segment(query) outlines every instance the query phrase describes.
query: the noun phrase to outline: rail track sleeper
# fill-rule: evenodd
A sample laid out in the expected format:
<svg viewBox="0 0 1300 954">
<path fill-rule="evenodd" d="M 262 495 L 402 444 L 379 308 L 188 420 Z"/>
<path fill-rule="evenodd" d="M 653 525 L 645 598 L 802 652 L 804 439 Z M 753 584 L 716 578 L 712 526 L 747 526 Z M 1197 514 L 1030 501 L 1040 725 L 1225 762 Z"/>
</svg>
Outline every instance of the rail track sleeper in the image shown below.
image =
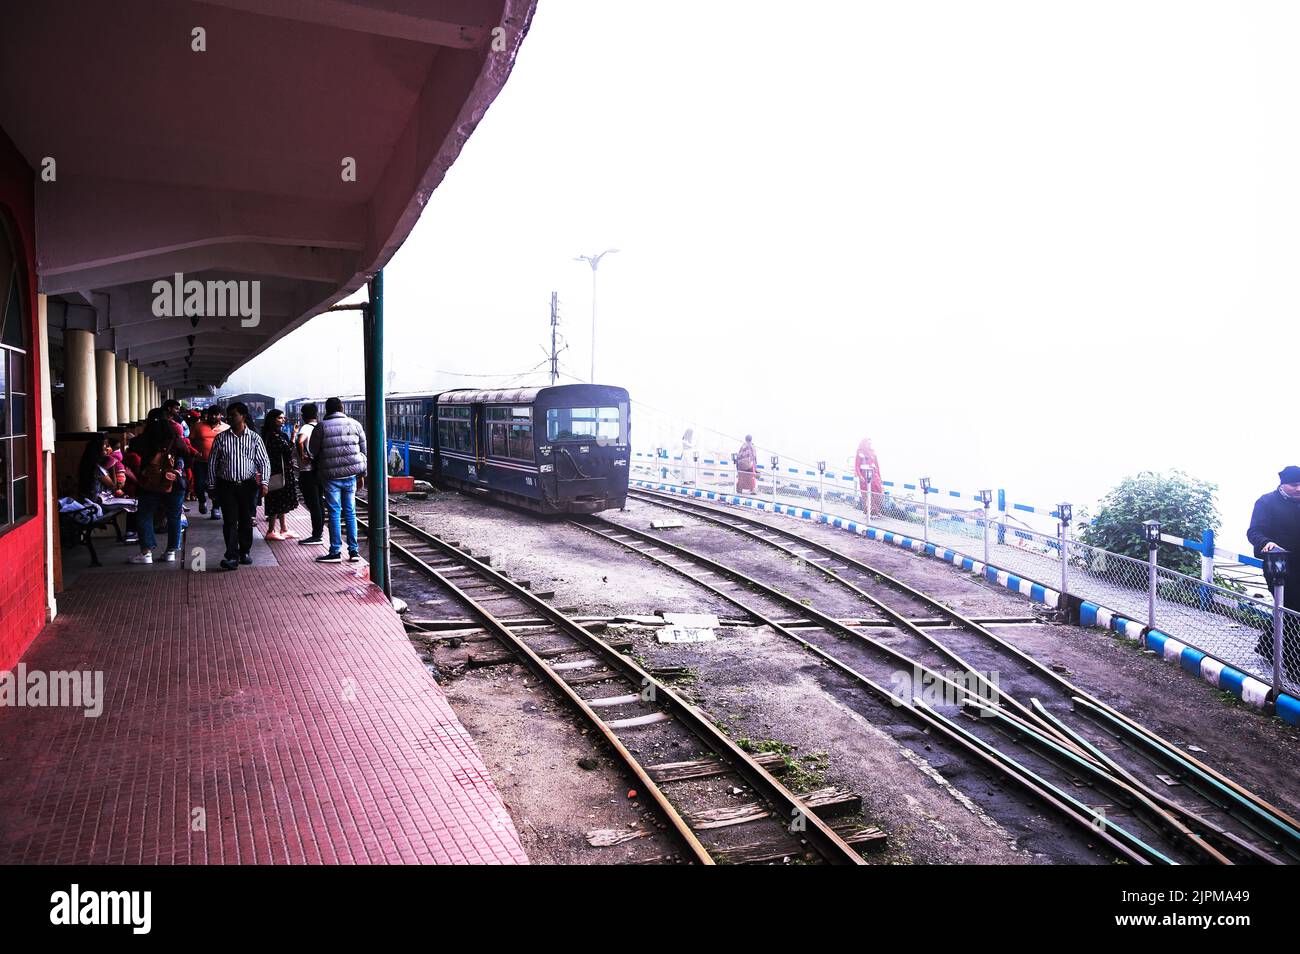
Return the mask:
<svg viewBox="0 0 1300 954">
<path fill-rule="evenodd" d="M 720 863 L 733 865 L 752 864 L 765 864 L 782 860 L 793 855 L 788 846 L 782 843 L 759 843 L 715 850 L 715 856 Z M 865 848 L 882 847 L 887 841 L 887 835 L 879 828 L 857 825 L 836 825 L 831 826 L 848 844 Z"/>
<path fill-rule="evenodd" d="M 752 802 L 739 805 L 693 811 L 684 816 L 693 829 L 706 830 L 751 823 L 772 816 L 770 809 L 761 803 Z M 861 813 L 861 797 L 856 793 L 840 786 L 829 786 L 803 794 L 805 805 L 823 819 L 829 816 Z"/>
<path fill-rule="evenodd" d="M 612 729 L 638 728 L 671 720 L 671 716 L 661 711 L 658 711 L 644 715 L 607 721 L 606 725 Z"/>
<path fill-rule="evenodd" d="M 733 769 L 726 763 L 714 755 L 707 758 L 678 762 L 656 764 L 647 767 L 647 771 L 660 783 L 667 783 L 711 777 L 732 773 Z M 755 762 L 774 774 L 784 773 L 788 766 L 784 757 L 778 753 L 759 753 L 754 755 Z"/>
<path fill-rule="evenodd" d="M 565 661 L 550 664 L 550 668 L 554 671 L 559 672 L 587 669 L 600 665 L 599 661 L 593 658 Z M 566 654 L 574 652 L 581 651 L 580 649 L 567 649 L 560 654 Z M 539 651 L 538 656 L 543 655 Z"/>
<path fill-rule="evenodd" d="M 587 704 L 595 708 L 606 707 L 614 707 L 637 703 L 643 701 L 640 695 L 634 693 L 616 696 L 586 699 Z M 654 773 L 652 769 L 648 768 L 651 773 L 653 778 Z"/>
</svg>

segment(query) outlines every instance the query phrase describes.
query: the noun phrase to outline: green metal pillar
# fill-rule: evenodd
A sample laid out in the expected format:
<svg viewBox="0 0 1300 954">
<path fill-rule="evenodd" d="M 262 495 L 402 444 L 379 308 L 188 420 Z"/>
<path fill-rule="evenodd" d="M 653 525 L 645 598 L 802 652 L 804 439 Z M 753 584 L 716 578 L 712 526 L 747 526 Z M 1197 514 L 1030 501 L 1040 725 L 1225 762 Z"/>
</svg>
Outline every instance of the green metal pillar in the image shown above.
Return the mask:
<svg viewBox="0 0 1300 954">
<path fill-rule="evenodd" d="M 384 338 L 383 299 L 383 273 L 380 269 L 369 282 L 369 306 L 363 312 L 363 329 L 365 374 L 366 430 L 368 450 L 367 488 L 368 540 L 370 579 L 391 598 L 389 563 L 387 477 L 386 471 L 385 382 L 383 347 Z"/>
</svg>

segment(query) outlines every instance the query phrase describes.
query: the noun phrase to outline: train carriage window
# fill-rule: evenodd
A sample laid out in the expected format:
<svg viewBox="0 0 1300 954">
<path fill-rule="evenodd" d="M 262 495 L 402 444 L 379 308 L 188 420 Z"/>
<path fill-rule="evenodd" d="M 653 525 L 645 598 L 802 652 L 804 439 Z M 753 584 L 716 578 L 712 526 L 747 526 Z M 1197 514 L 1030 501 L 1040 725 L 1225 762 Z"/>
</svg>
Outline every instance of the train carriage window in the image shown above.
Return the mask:
<svg viewBox="0 0 1300 954">
<path fill-rule="evenodd" d="M 584 440 L 594 439 L 601 446 L 620 442 L 622 416 L 618 407 L 600 407 L 596 408 L 553 408 L 547 410 L 547 432 L 549 441 Z"/>
<path fill-rule="evenodd" d="M 486 408 L 486 413 L 490 452 L 493 457 L 529 461 L 534 461 L 532 437 L 532 409 L 528 406 L 491 406 Z"/>
<path fill-rule="evenodd" d="M 489 442 L 490 454 L 495 457 L 508 457 L 506 433 L 506 425 L 493 421 L 489 426 Z"/>
<path fill-rule="evenodd" d="M 531 423 L 513 423 L 509 425 L 508 440 L 508 456 L 515 459 L 528 460 L 534 460 L 534 455 Z"/>
<path fill-rule="evenodd" d="M 468 405 L 448 405 L 438 407 L 437 413 L 438 421 L 438 441 L 441 448 L 468 453 L 472 452 L 471 416 L 472 412 Z"/>
</svg>

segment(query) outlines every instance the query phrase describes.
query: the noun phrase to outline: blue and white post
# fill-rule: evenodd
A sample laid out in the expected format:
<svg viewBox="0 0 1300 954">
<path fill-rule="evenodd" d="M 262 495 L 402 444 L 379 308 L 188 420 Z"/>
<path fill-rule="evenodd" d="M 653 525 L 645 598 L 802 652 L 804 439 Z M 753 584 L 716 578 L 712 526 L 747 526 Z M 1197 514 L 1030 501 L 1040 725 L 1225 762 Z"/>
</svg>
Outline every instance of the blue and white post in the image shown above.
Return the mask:
<svg viewBox="0 0 1300 954">
<path fill-rule="evenodd" d="M 1198 588 L 1198 603 L 1202 611 L 1209 611 L 1212 605 L 1213 595 L 1210 587 L 1214 582 L 1214 568 L 1215 538 L 1213 529 L 1206 529 L 1203 533 L 1200 559 L 1201 565 L 1201 578 L 1203 585 Z"/>
</svg>

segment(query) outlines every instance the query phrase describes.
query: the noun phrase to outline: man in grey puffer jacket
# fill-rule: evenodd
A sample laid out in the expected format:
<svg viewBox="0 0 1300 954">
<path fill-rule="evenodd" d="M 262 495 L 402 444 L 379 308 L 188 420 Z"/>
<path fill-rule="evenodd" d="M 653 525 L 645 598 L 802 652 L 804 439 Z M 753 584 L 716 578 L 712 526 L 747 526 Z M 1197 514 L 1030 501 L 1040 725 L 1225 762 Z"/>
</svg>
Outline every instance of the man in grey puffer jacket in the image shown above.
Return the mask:
<svg viewBox="0 0 1300 954">
<path fill-rule="evenodd" d="M 346 524 L 349 562 L 360 561 L 355 512 L 356 477 L 366 471 L 367 453 L 365 433 L 361 424 L 343 413 L 341 399 L 332 396 L 325 403 L 326 416 L 312 433 L 309 448 L 327 506 L 330 536 L 330 550 L 315 561 L 323 563 L 338 563 L 342 561 L 341 522 Z"/>
</svg>

